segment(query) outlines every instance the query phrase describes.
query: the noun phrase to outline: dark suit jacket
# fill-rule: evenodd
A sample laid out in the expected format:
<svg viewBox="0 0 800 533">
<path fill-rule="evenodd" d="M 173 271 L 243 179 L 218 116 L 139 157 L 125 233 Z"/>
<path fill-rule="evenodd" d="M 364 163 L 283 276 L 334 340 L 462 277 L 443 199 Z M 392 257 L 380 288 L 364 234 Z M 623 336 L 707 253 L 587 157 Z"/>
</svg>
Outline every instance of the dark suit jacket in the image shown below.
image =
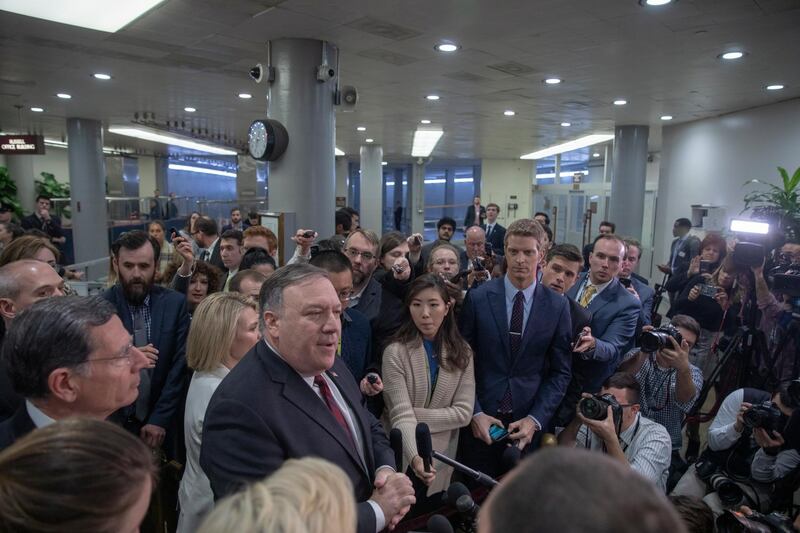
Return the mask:
<svg viewBox="0 0 800 533">
<path fill-rule="evenodd" d="M 24 398 L 15 392 L 9 375 L 7 363 L 4 358 L 0 358 L 0 423 L 12 417 L 19 407 L 24 405 Z"/>
<path fill-rule="evenodd" d="M 579 354 L 572 353 L 572 377 L 568 385 L 566 393 L 553 418 L 548 430 L 554 432 L 555 427 L 566 427 L 575 415 L 575 408 L 584 390 L 584 384 L 586 380 L 584 373 L 587 369 L 584 361 Z M 574 341 L 583 328 L 591 325 L 591 312 L 579 305 L 574 299 L 567 297 L 572 325 L 572 340 Z"/>
<path fill-rule="evenodd" d="M 460 315 L 460 330 L 473 349 L 475 360 L 476 396 L 475 411 L 495 415 L 501 399 L 510 385 L 512 396 L 514 421 L 531 414 L 545 428 L 561 401 L 571 377 L 571 339 L 572 329 L 568 302 L 564 297 L 538 283 L 534 291 L 532 306 L 517 356 L 513 359 L 510 352 L 508 318 L 506 307 L 504 278 L 497 278 L 486 282 L 468 292 Z"/>
<path fill-rule="evenodd" d="M 61 225 L 61 221 L 59 217 L 51 214 L 49 222 L 39 218 L 35 212 L 30 215 L 22 218 L 20 222 L 21 227 L 26 230 L 33 229 L 37 229 L 45 232 L 52 238 L 58 238 L 63 237 L 63 233 Z"/>
<path fill-rule="evenodd" d="M 641 311 L 641 303 L 621 285 L 617 278 L 613 278 L 609 286 L 593 299 L 587 308 L 592 314 L 591 329 L 596 341 L 596 347 L 593 351 L 584 353 L 582 357 L 585 361 L 585 374 L 590 376 L 586 384 L 587 390 L 598 390 L 607 377 L 612 375 L 621 362 L 624 351 L 630 344 L 635 334 L 636 327 Z M 575 284 L 566 294 L 574 300 L 589 273 L 582 273 Z"/>
<path fill-rule="evenodd" d="M 354 308 L 346 310 L 343 314 L 341 349 L 341 356 L 358 383 L 366 375 L 368 366 L 371 362 L 372 344 L 372 336 L 370 322 L 364 314 Z"/>
<path fill-rule="evenodd" d="M 186 340 L 190 321 L 186 309 L 185 296 L 169 289 L 153 286 L 150 295 L 151 319 L 150 341 L 159 351 L 159 358 L 152 372 L 150 396 L 147 420 L 142 422 L 156 425 L 168 429 L 184 396 L 187 374 L 185 356 Z M 129 333 L 133 333 L 131 314 L 119 283 L 104 292 L 102 296 L 116 307 L 118 315 Z"/>
<path fill-rule="evenodd" d="M 494 253 L 500 255 L 504 255 L 504 239 L 506 231 L 506 228 L 496 222 L 491 235 L 487 235 L 487 240 L 492 246 Z M 485 231 L 487 228 L 487 224 L 483 224 L 482 227 Z"/>
<path fill-rule="evenodd" d="M 670 276 L 665 285 L 666 291 L 670 293 L 679 292 L 685 287 L 688 280 L 686 275 L 691 262 L 692 258 L 700 253 L 700 242 L 697 237 L 690 235 L 680 244 L 678 249 L 674 267 Z M 676 238 L 671 245 L 670 257 L 667 263 L 669 265 L 679 240 Z"/>
<path fill-rule="evenodd" d="M 12 417 L 0 424 L 0 451 L 10 446 L 17 440 L 34 430 L 36 427 L 27 412 L 24 401 Z"/>
<path fill-rule="evenodd" d="M 474 205 L 470 204 L 467 208 L 465 213 L 464 224 L 464 229 L 474 225 L 480 226 L 484 223 L 486 216 L 486 211 L 485 206 L 481 205 L 479 211 L 479 220 L 475 221 L 475 212 Z"/>
<path fill-rule="evenodd" d="M 652 311 L 655 292 L 653 288 L 646 284 L 641 282 L 638 278 L 631 276 L 632 283 L 633 287 L 639 295 L 641 306 L 641 319 L 642 325 L 650 325 L 652 321 Z"/>
<path fill-rule="evenodd" d="M 394 464 L 393 454 L 381 424 L 363 407 L 361 391 L 341 358 L 337 358 L 327 374 L 334 382 L 347 403 L 364 438 L 364 465 L 326 405 L 296 371 L 275 354 L 264 342 L 259 342 L 240 362 L 220 384 L 209 403 L 204 424 L 200 463 L 209 480 L 216 500 L 235 491 L 244 483 L 262 479 L 279 468 L 286 459 L 313 456 L 323 458 L 341 467 L 352 481 L 358 505 L 358 533 L 375 533 L 375 519 L 373 510 L 366 502 L 372 494 L 375 471 L 381 466 Z"/>
<path fill-rule="evenodd" d="M 222 261 L 221 257 L 221 253 L 220 249 L 221 239 L 218 239 L 211 252 L 211 256 L 208 260 L 209 263 L 215 266 L 225 272 L 228 272 Z"/>
</svg>

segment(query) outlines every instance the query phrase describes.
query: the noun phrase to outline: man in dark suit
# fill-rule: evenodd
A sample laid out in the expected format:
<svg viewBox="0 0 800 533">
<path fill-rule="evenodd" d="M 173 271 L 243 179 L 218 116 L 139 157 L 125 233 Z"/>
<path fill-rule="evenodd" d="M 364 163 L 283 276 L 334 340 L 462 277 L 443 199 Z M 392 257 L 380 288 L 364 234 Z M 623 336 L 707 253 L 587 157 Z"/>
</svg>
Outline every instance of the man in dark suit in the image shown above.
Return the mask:
<svg viewBox="0 0 800 533">
<path fill-rule="evenodd" d="M 537 282 L 540 246 L 543 239 L 543 227 L 531 219 L 520 219 L 511 224 L 506 233 L 505 255 L 509 270 L 504 277 L 491 280 L 468 292 L 461 311 L 460 330 L 473 349 L 475 361 L 476 397 L 471 427 L 461 431 L 460 455 L 466 463 L 495 477 L 503 472 L 502 456 L 507 442 L 492 443 L 488 428 L 493 424 L 508 428 L 510 441 L 521 450 L 528 451 L 535 433 L 548 427 L 551 418 L 562 399 L 570 379 L 571 356 L 570 351 L 571 324 L 569 306 L 566 299 Z"/>
<path fill-rule="evenodd" d="M 642 281 L 643 278 L 634 272 L 638 266 L 641 255 L 641 244 L 636 239 L 625 239 L 626 251 L 618 276 L 620 280 L 630 280 L 630 286 L 627 286 L 627 282 L 622 281 L 628 291 L 636 297 L 641 303 L 641 310 L 640 323 L 637 327 L 637 338 L 642 326 L 651 324 L 655 291 L 648 285 L 647 280 Z"/>
<path fill-rule="evenodd" d="M 595 243 L 589 259 L 590 268 L 566 294 L 592 313 L 591 328 L 585 328 L 582 336 L 575 346 L 574 351 L 580 353 L 584 362 L 586 379 L 584 392 L 597 392 L 608 377 L 613 374 L 621 362 L 624 351 L 632 341 L 641 311 L 641 303 L 622 286 L 616 277 L 625 253 L 625 243 L 618 237 L 611 234 L 600 237 Z"/>
<path fill-rule="evenodd" d="M 50 298 L 36 303 L 17 317 L 11 325 L 5 339 L 2 356 L 8 363 L 11 382 L 15 390 L 24 400 L 12 417 L 0 425 L 0 451 L 29 432 L 60 419 L 76 416 L 86 416 L 103 420 L 121 407 L 135 401 L 138 393 L 139 372 L 147 363 L 146 357 L 130 343 L 130 339 L 112 305 L 98 297 L 69 296 L 62 298 Z"/>
<path fill-rule="evenodd" d="M 584 269 L 586 272 L 589 268 L 589 257 L 592 251 L 595 242 L 604 235 L 614 234 L 616 226 L 613 222 L 605 221 L 601 221 L 598 227 L 598 235 L 592 243 L 587 243 L 583 248 L 582 253 L 584 260 Z"/>
<path fill-rule="evenodd" d="M 60 218 L 58 216 L 50 214 L 51 204 L 51 200 L 48 196 L 39 194 L 36 199 L 37 203 L 36 209 L 34 213 L 21 219 L 20 224 L 24 230 L 34 229 L 42 231 L 48 235 L 52 243 L 61 250 L 61 246 L 66 242 L 66 238 L 63 234 Z"/>
<path fill-rule="evenodd" d="M 198 259 L 209 263 L 215 266 L 221 270 L 227 271 L 221 257 L 220 242 L 216 220 L 204 216 L 196 219 L 193 238 L 201 250 Z"/>
<path fill-rule="evenodd" d="M 144 231 L 135 230 L 124 234 L 112 244 L 112 264 L 119 281 L 103 293 L 103 297 L 114 305 L 125 328 L 133 337 L 133 342 L 151 361 L 150 367 L 142 370 L 137 402 L 116 415 L 123 419 L 126 427 L 140 436 L 151 448 L 158 448 L 164 441 L 168 429 L 178 429 L 176 422 L 182 422 L 182 417 L 176 417 L 186 389 L 186 377 L 185 347 L 189 324 L 185 296 L 174 291 L 154 285 L 155 266 L 158 261 L 159 250 L 157 242 Z M 172 433 L 171 446 L 181 446 Z"/>
<path fill-rule="evenodd" d="M 486 208 L 481 205 L 481 200 L 480 196 L 475 196 L 471 205 L 467 207 L 464 220 L 464 232 L 471 226 L 482 226 L 486 217 Z"/>
<path fill-rule="evenodd" d="M 482 226 L 486 233 L 486 239 L 491 245 L 495 254 L 500 255 L 504 255 L 504 240 L 506 228 L 496 222 L 500 211 L 499 205 L 495 203 L 491 203 L 486 206 L 486 220 L 484 225 Z"/>
<path fill-rule="evenodd" d="M 668 293 L 670 298 L 670 302 L 673 302 L 675 298 L 683 288 L 674 281 L 670 283 L 671 280 L 687 280 L 686 272 L 687 272 L 692 259 L 700 253 L 700 240 L 696 237 L 689 234 L 691 230 L 692 225 L 690 220 L 686 218 L 679 218 L 674 223 L 672 232 L 675 239 L 671 242 L 670 263 L 658 265 L 660 271 L 671 276 L 665 284 L 665 288 Z M 685 274 L 681 276 L 675 276 L 680 273 Z"/>
<path fill-rule="evenodd" d="M 265 282 L 260 295 L 260 319 L 264 339 L 251 350 L 220 384 L 210 402 L 205 417 L 200 463 L 209 480 L 216 499 L 236 491 L 245 483 L 261 479 L 278 469 L 286 459 L 316 456 L 332 462 L 344 470 L 352 482 L 358 504 L 358 533 L 375 533 L 387 526 L 393 529 L 415 500 L 411 482 L 405 475 L 395 472 L 393 454 L 381 424 L 363 407 L 361 394 L 345 363 L 336 354 L 341 328 L 342 304 L 324 270 L 305 264 L 293 264 L 280 269 Z"/>
<path fill-rule="evenodd" d="M 226 231 L 233 230 L 237 230 L 243 232 L 246 227 L 243 222 L 242 217 L 241 210 L 237 207 L 233 207 L 230 212 L 230 223 L 222 227 L 220 234 L 224 234 Z"/>
</svg>

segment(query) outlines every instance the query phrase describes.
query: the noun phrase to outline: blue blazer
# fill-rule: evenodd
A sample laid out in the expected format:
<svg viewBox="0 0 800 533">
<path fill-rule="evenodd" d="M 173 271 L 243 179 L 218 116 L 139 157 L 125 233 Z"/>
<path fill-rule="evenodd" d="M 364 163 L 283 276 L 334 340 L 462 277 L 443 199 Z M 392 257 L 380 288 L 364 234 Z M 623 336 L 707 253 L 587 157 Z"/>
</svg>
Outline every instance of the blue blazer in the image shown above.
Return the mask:
<svg viewBox="0 0 800 533">
<path fill-rule="evenodd" d="M 150 293 L 151 323 L 150 341 L 159 351 L 159 357 L 152 374 L 150 398 L 146 423 L 169 429 L 185 393 L 187 370 L 185 356 L 186 339 L 190 322 L 186 307 L 185 295 L 159 286 L 153 286 Z M 114 305 L 123 324 L 130 334 L 134 333 L 131 316 L 120 285 L 117 284 L 103 292 L 103 297 Z"/>
<path fill-rule="evenodd" d="M 366 374 L 368 365 L 371 361 L 372 337 L 370 322 L 364 314 L 355 309 L 346 309 L 343 315 L 341 356 L 358 384 Z"/>
<path fill-rule="evenodd" d="M 651 325 L 652 311 L 654 300 L 655 291 L 647 284 L 642 282 L 635 277 L 631 276 L 632 285 L 639 295 L 641 304 L 641 320 L 643 325 Z"/>
<path fill-rule="evenodd" d="M 586 391 L 597 391 L 608 376 L 612 375 L 621 362 L 625 349 L 631 342 L 635 334 L 637 322 L 641 313 L 641 303 L 620 284 L 617 278 L 613 278 L 609 286 L 593 299 L 587 309 L 592 313 L 591 328 L 596 341 L 596 350 L 582 354 L 588 368 L 581 373 L 590 377 L 586 385 Z M 589 273 L 585 272 L 581 274 L 574 286 L 567 292 L 567 296 L 577 300 L 578 293 Z"/>
<path fill-rule="evenodd" d="M 460 318 L 460 331 L 471 346 L 475 355 L 476 400 L 474 411 L 494 415 L 502 397 L 510 385 L 513 404 L 513 419 L 518 420 L 530 414 L 545 428 L 562 399 L 571 378 L 571 323 L 569 305 L 564 297 L 538 283 L 534 292 L 532 308 L 524 331 L 519 353 L 513 359 L 510 353 L 508 319 L 506 308 L 504 278 L 495 278 L 469 291 L 462 307 Z"/>
</svg>

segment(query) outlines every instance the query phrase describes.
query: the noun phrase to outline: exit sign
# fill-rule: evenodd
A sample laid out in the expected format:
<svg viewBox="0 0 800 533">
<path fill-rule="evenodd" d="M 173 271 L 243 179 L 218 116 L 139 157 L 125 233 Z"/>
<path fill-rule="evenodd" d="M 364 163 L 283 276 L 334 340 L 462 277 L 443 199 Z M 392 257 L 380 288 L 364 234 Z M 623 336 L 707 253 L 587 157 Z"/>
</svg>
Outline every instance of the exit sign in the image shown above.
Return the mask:
<svg viewBox="0 0 800 533">
<path fill-rule="evenodd" d="M 44 137 L 40 135 L 0 135 L 0 153 L 12 155 L 12 154 L 19 155 L 25 154 L 34 155 L 41 155 L 45 153 Z"/>
</svg>

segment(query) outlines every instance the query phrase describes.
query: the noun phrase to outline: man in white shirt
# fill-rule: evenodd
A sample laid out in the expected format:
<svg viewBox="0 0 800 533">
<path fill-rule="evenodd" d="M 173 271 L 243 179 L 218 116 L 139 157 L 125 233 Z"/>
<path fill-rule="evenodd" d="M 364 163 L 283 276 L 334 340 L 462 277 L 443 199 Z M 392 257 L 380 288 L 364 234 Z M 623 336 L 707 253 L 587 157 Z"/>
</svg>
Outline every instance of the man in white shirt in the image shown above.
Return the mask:
<svg viewBox="0 0 800 533">
<path fill-rule="evenodd" d="M 231 279 L 238 273 L 243 254 L 243 236 L 241 231 L 237 230 L 226 230 L 220 238 L 220 256 L 223 264 L 227 272 L 223 290 L 228 292 Z"/>
</svg>

